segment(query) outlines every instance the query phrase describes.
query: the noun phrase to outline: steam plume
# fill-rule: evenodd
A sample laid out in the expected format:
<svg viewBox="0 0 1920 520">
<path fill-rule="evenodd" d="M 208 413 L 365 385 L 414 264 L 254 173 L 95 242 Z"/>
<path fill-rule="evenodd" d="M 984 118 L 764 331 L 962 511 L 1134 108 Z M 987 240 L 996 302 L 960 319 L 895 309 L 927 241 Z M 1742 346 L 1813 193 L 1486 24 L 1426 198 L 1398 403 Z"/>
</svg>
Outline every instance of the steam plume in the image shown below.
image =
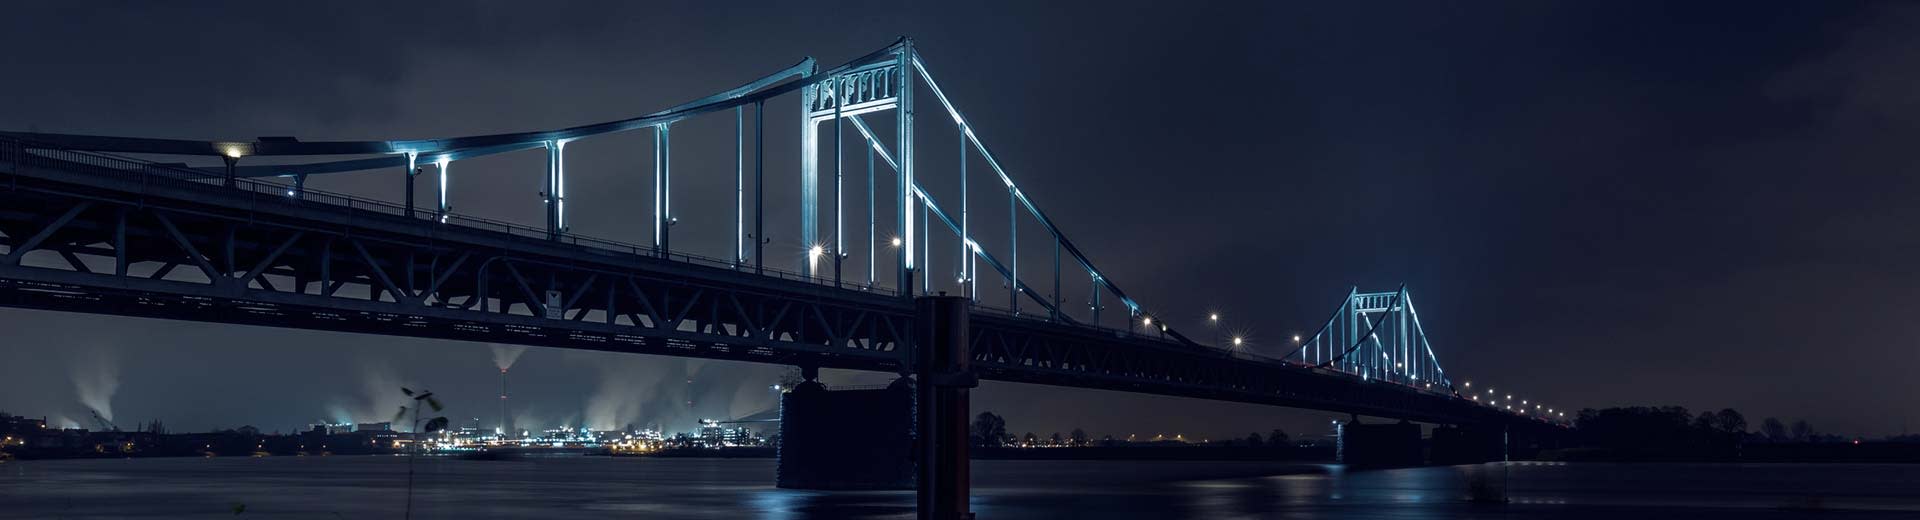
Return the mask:
<svg viewBox="0 0 1920 520">
<path fill-rule="evenodd" d="M 114 417 L 111 401 L 120 383 L 117 358 L 112 351 L 101 349 L 90 349 L 82 352 L 73 366 L 72 377 L 78 398 L 82 404 L 100 415 L 104 419 L 111 421 Z"/>
<path fill-rule="evenodd" d="M 367 361 L 360 372 L 362 391 L 360 395 L 338 398 L 327 406 L 328 419 L 340 423 L 372 423 L 390 421 L 400 406 L 409 404 L 408 399 L 399 391 L 405 384 L 395 373 L 390 365 L 381 362 Z M 396 424 L 397 429 L 405 426 Z"/>
<path fill-rule="evenodd" d="M 600 368 L 599 381 L 585 408 L 585 427 L 596 430 L 616 430 L 630 424 L 676 432 L 695 428 L 700 419 L 731 419 L 769 407 L 773 397 L 765 386 L 773 377 L 769 370 L 697 360 L 632 356 L 622 356 L 611 360 L 596 359 L 595 364 Z"/>
<path fill-rule="evenodd" d="M 503 370 L 510 369 L 527 347 L 522 345 L 489 344 L 491 348 L 496 368 Z"/>
</svg>

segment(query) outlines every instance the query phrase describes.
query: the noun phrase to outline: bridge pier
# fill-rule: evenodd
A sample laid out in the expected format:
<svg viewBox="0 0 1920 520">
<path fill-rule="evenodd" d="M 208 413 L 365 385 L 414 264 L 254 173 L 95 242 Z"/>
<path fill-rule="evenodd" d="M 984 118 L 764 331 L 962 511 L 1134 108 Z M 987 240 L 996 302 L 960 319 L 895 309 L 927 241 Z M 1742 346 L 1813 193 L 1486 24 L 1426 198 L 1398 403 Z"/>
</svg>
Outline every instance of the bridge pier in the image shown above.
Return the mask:
<svg viewBox="0 0 1920 520">
<path fill-rule="evenodd" d="M 1402 420 L 1394 424 L 1363 424 L 1355 417 L 1339 429 L 1339 462 L 1356 467 L 1396 467 L 1421 465 L 1424 461 L 1420 425 Z"/>
<path fill-rule="evenodd" d="M 969 520 L 969 389 L 978 385 L 978 377 L 969 370 L 969 298 L 943 295 L 916 299 L 915 335 L 911 367 L 914 377 L 902 376 L 884 389 L 828 390 L 817 381 L 818 367 L 801 366 L 804 381 L 782 397 L 777 486 L 784 488 L 831 490 L 917 489 L 919 518 L 926 520 Z"/>
<path fill-rule="evenodd" d="M 1431 464 L 1438 465 L 1475 464 L 1505 460 L 1507 454 L 1505 433 L 1501 427 L 1482 425 L 1460 425 L 1456 426 L 1441 426 L 1433 429 L 1429 446 L 1429 460 Z"/>
<path fill-rule="evenodd" d="M 968 509 L 970 479 L 969 440 L 970 388 L 978 386 L 977 376 L 970 371 L 969 328 L 970 298 L 941 295 L 916 298 L 914 365 L 921 381 L 917 390 L 919 443 L 918 518 L 922 520 L 971 520 L 973 516 Z"/>
<path fill-rule="evenodd" d="M 904 490 L 913 488 L 915 468 L 912 437 L 914 406 L 911 380 L 903 376 L 884 389 L 828 390 L 815 379 L 818 371 L 802 367 L 807 380 L 782 395 L 776 485 L 781 488 L 823 490 Z"/>
</svg>

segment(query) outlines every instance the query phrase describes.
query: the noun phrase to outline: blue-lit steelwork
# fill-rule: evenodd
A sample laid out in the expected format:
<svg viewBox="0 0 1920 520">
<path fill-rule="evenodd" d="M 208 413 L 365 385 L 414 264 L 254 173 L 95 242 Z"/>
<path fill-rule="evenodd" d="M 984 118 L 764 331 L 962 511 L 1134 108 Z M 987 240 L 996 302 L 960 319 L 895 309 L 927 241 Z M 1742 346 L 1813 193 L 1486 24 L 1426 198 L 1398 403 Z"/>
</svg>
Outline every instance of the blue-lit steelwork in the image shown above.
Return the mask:
<svg viewBox="0 0 1920 520">
<path fill-rule="evenodd" d="M 1299 344 L 1299 348 L 1284 358 L 1317 368 L 1335 370 L 1369 380 L 1402 384 L 1422 389 L 1443 388 L 1451 392 L 1453 388 L 1426 338 L 1410 294 L 1404 286 L 1395 292 L 1379 293 L 1361 293 L 1352 289 L 1343 302 L 1317 333 Z"/>
<path fill-rule="evenodd" d="M 959 247 L 956 282 L 973 305 L 973 367 L 982 378 L 1252 402 L 1450 423 L 1524 420 L 1464 398 L 1452 387 L 1422 329 L 1408 292 L 1351 293 L 1323 328 L 1282 359 L 1196 343 L 1118 286 L 1020 187 L 936 79 L 909 39 L 838 66 L 821 70 L 811 58 L 736 88 L 644 116 L 556 130 L 412 140 L 308 142 L 290 138 L 208 142 L 0 131 L 0 172 L 6 180 L 0 224 L 8 254 L 0 265 L 0 305 L 100 313 L 900 372 L 906 371 L 914 324 L 912 299 L 936 286 L 926 267 L 936 240 Z M 633 130 L 654 134 L 652 245 L 597 240 L 569 230 L 565 147 L 570 142 Z M 704 257 L 673 248 L 672 125 L 685 119 L 730 111 L 733 124 L 732 251 Z M 538 228 L 457 214 L 448 195 L 453 162 L 537 147 L 547 152 L 540 190 L 546 223 Z M 765 105 L 788 97 L 799 100 L 800 258 L 769 259 L 766 252 Z M 915 92 L 930 93 L 959 134 L 959 176 L 937 186 L 960 186 L 958 206 L 941 205 L 915 171 Z M 400 204 L 340 196 L 305 188 L 310 175 L 383 174 L 404 167 L 405 194 Z M 1009 205 L 1004 251 L 975 237 L 978 200 L 995 201 L 1003 188 Z M 849 212 L 847 158 L 848 138 L 866 155 L 866 210 Z M 1017 255 L 1022 231 L 1053 243 L 1051 268 L 1021 269 Z M 424 165 L 432 165 L 440 184 L 432 212 L 415 211 L 412 184 Z M 820 153 L 831 153 L 831 236 L 821 236 Z M 995 310 L 979 300 L 981 267 L 1008 287 L 1007 308 Z M 1090 291 L 1085 310 L 1063 307 L 1062 279 L 1084 277 Z M 128 158 L 114 153 L 219 158 L 220 166 L 194 167 Z M 967 172 L 991 171 L 990 198 L 970 197 Z M 866 260 L 867 282 L 843 279 L 843 260 Z M 895 135 L 877 133 L 869 117 L 892 110 Z M 1124 306 L 1125 324 L 1101 322 L 1104 301 Z M 880 201 L 880 169 L 894 173 L 892 201 Z M 866 240 L 849 240 L 849 218 L 865 217 Z M 893 210 L 891 236 L 882 239 L 879 220 Z"/>
</svg>

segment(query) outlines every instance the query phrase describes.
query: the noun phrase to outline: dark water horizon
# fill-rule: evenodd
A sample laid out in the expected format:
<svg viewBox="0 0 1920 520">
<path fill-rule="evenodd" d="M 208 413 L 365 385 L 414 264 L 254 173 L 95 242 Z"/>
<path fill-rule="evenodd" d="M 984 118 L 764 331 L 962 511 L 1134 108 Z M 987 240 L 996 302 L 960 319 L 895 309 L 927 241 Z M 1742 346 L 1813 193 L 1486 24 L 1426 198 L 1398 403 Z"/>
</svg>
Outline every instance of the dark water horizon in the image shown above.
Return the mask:
<svg viewBox="0 0 1920 520">
<path fill-rule="evenodd" d="M 1692 518 L 1920 518 L 1920 464 L 1657 464 L 1524 462 L 1359 471 L 1336 465 L 1275 462 L 978 460 L 973 463 L 973 509 L 981 519 L 1134 518 Z M 421 458 L 415 464 L 414 519 L 473 519 L 548 517 L 683 518 L 913 518 L 911 491 L 823 492 L 773 488 L 774 461 L 765 459 L 625 458 L 576 456 L 497 461 Z M 400 518 L 406 507 L 407 458 L 394 456 L 351 457 L 174 458 L 13 461 L 0 464 L 0 518 L 275 518 L 279 519 Z M 1498 496 L 1503 488 L 1507 503 L 1475 503 L 1470 495 Z"/>
</svg>

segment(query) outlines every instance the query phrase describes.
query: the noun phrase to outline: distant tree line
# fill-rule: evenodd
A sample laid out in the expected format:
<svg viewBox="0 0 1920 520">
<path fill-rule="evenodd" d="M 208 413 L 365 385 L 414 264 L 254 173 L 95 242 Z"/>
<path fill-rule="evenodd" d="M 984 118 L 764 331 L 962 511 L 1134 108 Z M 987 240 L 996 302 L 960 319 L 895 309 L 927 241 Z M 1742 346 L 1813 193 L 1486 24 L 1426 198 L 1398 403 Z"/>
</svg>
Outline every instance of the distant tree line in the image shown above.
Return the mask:
<svg viewBox="0 0 1920 520">
<path fill-rule="evenodd" d="M 1586 448 L 1598 450 L 1607 458 L 1660 460 L 1667 459 L 1719 459 L 1738 458 L 1744 446 L 1755 443 L 1803 443 L 1836 442 L 1845 440 L 1836 436 L 1821 436 L 1806 420 L 1796 420 L 1790 425 L 1776 418 L 1768 418 L 1762 421 L 1758 432 L 1749 432 L 1747 419 L 1739 412 L 1730 408 L 1693 414 L 1681 406 L 1625 407 L 1581 410 L 1577 416 L 1575 433 L 1580 444 Z"/>
<path fill-rule="evenodd" d="M 1056 432 L 1044 438 L 1030 431 L 1020 435 L 1010 434 L 1003 417 L 989 411 L 977 414 L 970 427 L 970 439 L 973 445 L 984 447 L 1059 447 L 1114 446 L 1124 443 L 1109 435 L 1095 441 L 1082 428 L 1075 428 L 1066 435 Z M 1229 439 L 1218 444 L 1231 446 L 1237 445 L 1282 447 L 1291 445 L 1290 436 L 1282 430 L 1275 428 L 1264 437 L 1258 432 L 1251 433 L 1244 439 Z"/>
</svg>

